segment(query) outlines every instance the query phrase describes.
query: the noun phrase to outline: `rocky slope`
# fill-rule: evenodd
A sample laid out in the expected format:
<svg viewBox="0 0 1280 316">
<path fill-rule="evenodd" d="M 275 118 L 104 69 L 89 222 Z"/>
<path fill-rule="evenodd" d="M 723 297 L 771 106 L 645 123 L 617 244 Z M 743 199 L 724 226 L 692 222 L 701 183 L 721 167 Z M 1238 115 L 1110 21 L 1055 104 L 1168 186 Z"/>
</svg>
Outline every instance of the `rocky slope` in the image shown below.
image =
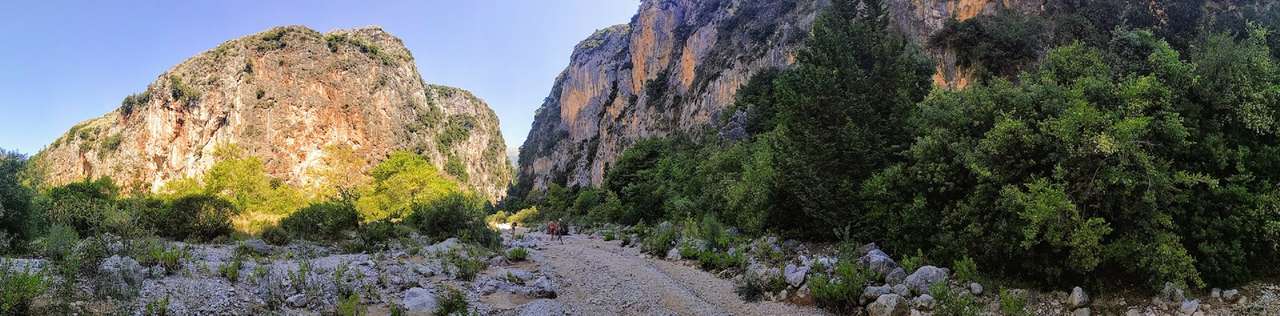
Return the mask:
<svg viewBox="0 0 1280 316">
<path fill-rule="evenodd" d="M 322 166 L 328 146 L 348 146 L 372 164 L 394 150 L 407 149 L 422 153 L 443 170 L 452 163 L 455 176 L 491 200 L 503 198 L 512 175 L 495 113 L 481 100 L 465 90 L 423 83 L 410 53 L 399 39 L 376 27 L 320 33 L 302 26 L 279 27 L 225 43 L 183 62 L 162 75 L 143 92 L 126 98 L 118 110 L 79 124 L 34 157 L 48 184 L 59 184 L 91 177 L 112 176 L 120 186 L 135 190 L 155 190 L 169 180 L 200 175 L 214 163 L 214 147 L 231 142 L 263 160 L 269 173 L 298 186 L 316 182 L 311 171 Z"/>
<path fill-rule="evenodd" d="M 572 186 L 598 185 L 602 182 L 605 170 L 625 148 L 639 139 L 707 128 L 733 100 L 737 89 L 756 73 L 793 64 L 796 52 L 807 35 L 818 10 L 829 2 L 824 0 L 769 1 L 765 0 L 645 0 L 630 23 L 600 30 L 576 46 L 568 67 L 557 79 L 550 94 L 537 113 L 531 130 L 521 149 L 517 184 L 511 194 L 518 197 L 541 190 L 551 183 Z M 896 28 L 922 44 L 950 18 L 965 19 L 1006 9 L 1013 9 L 1033 13 L 1043 9 L 1043 0 L 887 0 Z M 966 72 L 955 67 L 955 57 L 944 51 L 932 51 L 932 55 L 939 61 L 939 71 L 935 81 L 940 85 L 959 86 L 964 84 Z"/>
</svg>

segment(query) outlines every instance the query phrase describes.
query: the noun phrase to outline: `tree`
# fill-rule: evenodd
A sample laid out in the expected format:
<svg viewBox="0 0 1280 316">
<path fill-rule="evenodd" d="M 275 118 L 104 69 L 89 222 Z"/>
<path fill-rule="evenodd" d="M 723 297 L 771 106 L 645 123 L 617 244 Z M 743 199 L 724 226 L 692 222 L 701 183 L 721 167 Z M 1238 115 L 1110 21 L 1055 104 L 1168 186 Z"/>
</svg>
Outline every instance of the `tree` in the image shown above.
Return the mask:
<svg viewBox="0 0 1280 316">
<path fill-rule="evenodd" d="M 862 228 L 860 206 L 856 195 L 862 182 L 874 171 L 898 160 L 898 154 L 910 138 L 905 119 L 916 102 L 922 99 L 931 87 L 932 64 L 909 42 L 900 35 L 889 31 L 889 18 L 886 7 L 878 0 L 852 1 L 834 1 L 831 7 L 816 20 L 806 48 L 799 53 L 797 65 L 777 78 L 775 89 L 779 139 L 775 156 L 783 189 L 799 203 L 798 208 L 811 219 L 836 224 L 851 223 Z"/>
<path fill-rule="evenodd" d="M 20 175 L 27 162 L 26 157 L 20 154 L 0 149 L 0 253 L 4 253 L 14 249 L 33 234 L 30 230 L 31 203 L 32 193 L 21 181 Z"/>
<path fill-rule="evenodd" d="M 407 215 L 413 203 L 423 203 L 438 199 L 448 194 L 462 191 L 457 183 L 440 174 L 439 170 L 426 159 L 414 153 L 403 151 L 397 151 L 371 169 L 371 190 L 357 201 L 356 205 L 365 221 L 373 221 L 390 217 L 399 217 Z"/>
</svg>

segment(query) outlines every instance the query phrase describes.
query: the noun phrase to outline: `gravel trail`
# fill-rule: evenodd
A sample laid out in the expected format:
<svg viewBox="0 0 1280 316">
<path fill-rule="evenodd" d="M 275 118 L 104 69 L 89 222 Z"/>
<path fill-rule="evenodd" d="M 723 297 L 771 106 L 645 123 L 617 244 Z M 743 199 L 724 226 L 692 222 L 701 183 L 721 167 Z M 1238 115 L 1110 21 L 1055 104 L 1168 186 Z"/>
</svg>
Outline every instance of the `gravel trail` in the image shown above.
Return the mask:
<svg viewBox="0 0 1280 316">
<path fill-rule="evenodd" d="M 637 249 L 619 247 L 619 241 L 607 242 L 578 235 L 563 237 L 563 243 L 546 241 L 540 243 L 543 249 L 534 253 L 532 257 L 542 270 L 552 276 L 560 287 L 558 301 L 564 305 L 567 312 L 574 315 L 823 315 L 815 308 L 772 302 L 744 302 L 735 292 L 732 280 L 722 279 L 702 270 L 672 262 L 647 258 L 641 255 Z M 545 235 L 537 234 L 542 239 Z"/>
</svg>

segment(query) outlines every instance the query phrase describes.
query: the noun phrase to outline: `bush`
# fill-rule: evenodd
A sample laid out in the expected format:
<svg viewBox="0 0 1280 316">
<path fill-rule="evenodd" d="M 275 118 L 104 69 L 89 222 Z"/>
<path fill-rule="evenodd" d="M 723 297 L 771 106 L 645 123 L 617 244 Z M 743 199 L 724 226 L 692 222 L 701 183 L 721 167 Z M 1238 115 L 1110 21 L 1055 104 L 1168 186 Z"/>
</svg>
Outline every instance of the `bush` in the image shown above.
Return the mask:
<svg viewBox="0 0 1280 316">
<path fill-rule="evenodd" d="M 219 267 L 219 275 L 223 277 L 233 284 L 239 281 L 240 271 L 243 265 L 243 258 L 238 255 L 233 257 L 231 262 L 226 263 Z"/>
<path fill-rule="evenodd" d="M 473 280 L 477 274 L 487 268 L 487 262 L 481 260 L 470 258 L 472 257 L 454 252 L 447 252 L 444 257 L 446 263 L 454 268 L 454 274 L 458 279 L 469 281 Z"/>
<path fill-rule="evenodd" d="M 502 242 L 498 233 L 488 228 L 483 221 L 483 205 L 480 199 L 472 195 L 457 193 L 452 193 L 438 200 L 426 203 L 414 204 L 412 213 L 404 220 L 406 224 L 415 228 L 434 242 L 438 242 L 453 237 L 457 237 L 464 241 L 475 243 L 489 247 L 495 247 Z"/>
<path fill-rule="evenodd" d="M 75 229 L 69 226 L 61 225 L 55 225 L 50 227 L 48 232 L 38 243 L 38 249 L 42 252 L 44 256 L 52 260 L 61 260 L 70 256 L 74 248 L 79 242 L 80 238 Z"/>
<path fill-rule="evenodd" d="M 641 248 L 643 252 L 657 256 L 665 256 L 667 251 L 674 245 L 678 238 L 678 233 L 674 226 L 669 222 L 664 222 L 654 227 L 653 231 L 642 241 Z"/>
<path fill-rule="evenodd" d="M 22 315 L 31 313 L 30 307 L 33 300 L 44 292 L 48 287 L 42 273 L 38 271 L 24 270 L 20 271 L 14 267 L 12 261 L 0 259 L 0 315 Z"/>
<path fill-rule="evenodd" d="M 916 254 L 913 256 L 904 257 L 901 261 L 901 265 L 907 273 L 912 273 L 918 268 L 924 265 L 926 261 L 923 251 L 918 248 Z"/>
<path fill-rule="evenodd" d="M 179 198 L 173 201 L 168 208 L 147 209 L 151 214 L 143 215 L 143 222 L 155 230 L 158 235 L 179 240 L 192 240 L 205 241 L 230 235 L 234 230 L 231 219 L 237 212 L 231 202 L 213 195 L 201 194 L 196 194 Z"/>
<path fill-rule="evenodd" d="M 1008 289 L 1002 288 L 999 291 L 999 302 L 1000 310 L 1004 315 L 1013 316 L 1018 316 L 1031 315 L 1031 314 L 1027 307 L 1027 298 L 1025 292 L 1021 291 L 1012 291 Z"/>
<path fill-rule="evenodd" d="M 446 290 L 437 296 L 437 300 L 439 303 L 436 310 L 431 314 L 435 316 L 461 315 L 465 315 L 469 313 L 468 308 L 468 303 L 464 294 L 458 289 L 451 287 L 447 287 Z"/>
<path fill-rule="evenodd" d="M 859 300 L 868 282 L 878 279 L 875 273 L 849 260 L 840 260 L 835 266 L 834 277 L 823 274 L 812 275 L 809 282 L 809 287 L 816 303 L 820 307 L 840 313 L 854 313 L 860 309 Z"/>
<path fill-rule="evenodd" d="M 360 296 L 356 293 L 352 293 L 339 300 L 339 301 L 336 307 L 336 314 L 340 316 L 361 316 L 366 315 L 367 311 L 364 307 L 360 305 Z"/>
<path fill-rule="evenodd" d="M 507 259 L 514 261 L 522 261 L 526 260 L 528 253 L 528 249 L 521 247 L 516 247 L 508 250 L 506 255 Z"/>
<path fill-rule="evenodd" d="M 414 229 L 405 225 L 398 224 L 388 219 L 384 219 L 366 223 L 360 226 L 357 232 L 357 237 L 359 241 L 365 249 L 380 249 L 385 248 L 387 242 L 392 239 L 410 235 L 408 234 Z"/>
<path fill-rule="evenodd" d="M 116 211 L 116 200 L 119 190 L 110 178 L 104 177 L 96 180 L 86 180 L 52 188 L 45 194 L 45 198 L 40 200 L 43 204 L 40 208 L 44 210 L 46 219 L 52 224 L 63 225 L 73 228 L 81 235 L 91 235 L 100 232 L 100 226 L 104 221 L 106 213 Z"/>
<path fill-rule="evenodd" d="M 287 245 L 293 240 L 287 230 L 278 225 L 272 225 L 263 229 L 261 233 L 261 237 L 263 241 L 271 245 L 282 246 Z"/>
<path fill-rule="evenodd" d="M 330 241 L 342 239 L 347 231 L 355 230 L 359 223 L 360 219 L 354 205 L 348 201 L 329 201 L 308 206 L 293 213 L 281 220 L 280 226 L 292 236 L 302 239 L 311 240 L 326 240 Z"/>
<path fill-rule="evenodd" d="M 20 174 L 26 167 L 27 161 L 25 156 L 0 149 L 0 253 L 5 253 L 17 249 L 22 246 L 23 242 L 34 236 L 35 232 L 30 222 L 32 218 L 32 202 L 33 192 L 24 185 L 20 178 Z"/>
<path fill-rule="evenodd" d="M 964 282 L 975 282 L 979 281 L 979 275 L 976 262 L 971 257 L 965 256 L 953 263 L 952 268 L 955 272 L 954 273 L 955 279 Z"/>
<path fill-rule="evenodd" d="M 942 315 L 973 316 L 980 315 L 981 309 L 973 296 L 963 293 L 957 293 L 951 290 L 946 282 L 938 282 L 929 286 L 929 294 L 935 298 L 936 304 L 935 311 Z"/>
</svg>

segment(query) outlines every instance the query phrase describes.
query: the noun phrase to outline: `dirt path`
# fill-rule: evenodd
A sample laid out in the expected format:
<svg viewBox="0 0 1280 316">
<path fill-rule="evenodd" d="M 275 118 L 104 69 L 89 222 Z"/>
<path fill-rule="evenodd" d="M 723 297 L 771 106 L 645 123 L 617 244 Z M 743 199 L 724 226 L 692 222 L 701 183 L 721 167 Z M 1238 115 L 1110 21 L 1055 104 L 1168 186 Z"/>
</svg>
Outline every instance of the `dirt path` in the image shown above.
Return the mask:
<svg viewBox="0 0 1280 316">
<path fill-rule="evenodd" d="M 561 302 L 569 313 L 575 315 L 823 315 L 818 309 L 773 302 L 746 303 L 735 294 L 733 281 L 719 278 L 707 272 L 677 263 L 645 258 L 634 248 L 619 247 L 619 241 L 607 242 L 576 235 L 563 237 L 563 246 L 558 242 L 541 242 L 542 249 L 533 253 L 532 259 L 539 264 L 541 270 L 552 276 L 559 288 L 557 301 Z"/>
</svg>

